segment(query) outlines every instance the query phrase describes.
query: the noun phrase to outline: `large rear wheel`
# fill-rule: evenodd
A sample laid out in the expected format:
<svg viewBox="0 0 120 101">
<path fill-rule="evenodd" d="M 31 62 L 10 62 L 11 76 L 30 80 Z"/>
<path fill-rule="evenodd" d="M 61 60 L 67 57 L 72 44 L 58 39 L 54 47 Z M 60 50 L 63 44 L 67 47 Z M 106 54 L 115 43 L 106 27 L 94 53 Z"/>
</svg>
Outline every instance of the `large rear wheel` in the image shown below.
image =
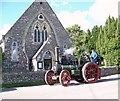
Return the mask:
<svg viewBox="0 0 120 101">
<path fill-rule="evenodd" d="M 50 85 L 54 85 L 55 84 L 55 80 L 53 79 L 55 76 L 55 75 L 54 71 L 50 70 L 48 70 L 45 75 L 45 80 L 46 84 Z"/>
<path fill-rule="evenodd" d="M 85 82 L 92 83 L 96 82 L 99 78 L 100 74 L 99 68 L 98 68 L 97 64 L 96 64 L 92 62 L 89 62 L 85 64 L 82 69 L 82 75 L 85 81 Z"/>
<path fill-rule="evenodd" d="M 71 75 L 69 71 L 67 70 L 62 70 L 59 77 L 59 81 L 63 86 L 67 86 L 70 82 L 71 78 Z"/>
</svg>

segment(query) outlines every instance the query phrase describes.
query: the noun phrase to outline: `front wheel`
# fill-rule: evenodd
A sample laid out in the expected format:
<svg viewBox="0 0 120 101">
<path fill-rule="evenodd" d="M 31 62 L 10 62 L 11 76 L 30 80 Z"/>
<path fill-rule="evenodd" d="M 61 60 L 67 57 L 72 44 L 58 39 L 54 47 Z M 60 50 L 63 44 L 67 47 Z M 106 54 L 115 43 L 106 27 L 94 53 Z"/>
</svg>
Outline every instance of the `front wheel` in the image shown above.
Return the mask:
<svg viewBox="0 0 120 101">
<path fill-rule="evenodd" d="M 54 71 L 50 70 L 48 70 L 45 75 L 45 80 L 46 84 L 50 85 L 54 85 L 55 84 L 55 80 L 52 78 L 56 76 L 55 75 Z"/>
<path fill-rule="evenodd" d="M 62 70 L 60 74 L 59 79 L 60 84 L 64 85 L 62 86 L 66 86 L 70 83 L 71 77 L 71 75 L 69 71 L 67 70 Z"/>
<path fill-rule="evenodd" d="M 85 82 L 92 83 L 96 82 L 99 78 L 100 74 L 99 68 L 98 68 L 97 64 L 96 64 L 92 62 L 89 62 L 85 64 L 82 69 L 82 75 L 85 81 Z"/>
</svg>

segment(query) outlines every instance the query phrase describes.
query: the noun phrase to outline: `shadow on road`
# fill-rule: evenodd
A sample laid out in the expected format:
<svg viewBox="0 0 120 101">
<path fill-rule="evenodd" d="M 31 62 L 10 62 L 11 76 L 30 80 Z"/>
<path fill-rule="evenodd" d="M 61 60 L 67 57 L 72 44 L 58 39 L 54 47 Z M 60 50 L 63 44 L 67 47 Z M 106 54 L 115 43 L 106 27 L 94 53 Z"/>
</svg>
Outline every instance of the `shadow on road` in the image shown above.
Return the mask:
<svg viewBox="0 0 120 101">
<path fill-rule="evenodd" d="M 5 88 L 7 89 L 2 89 L 2 92 L 0 92 L 0 93 L 4 92 L 14 91 L 18 89 L 14 88 Z"/>
<path fill-rule="evenodd" d="M 111 81 L 120 80 L 120 77 L 116 77 L 114 78 L 102 79 L 99 80 L 95 83 L 107 82 Z"/>
<path fill-rule="evenodd" d="M 69 86 L 80 85 L 80 83 L 70 83 Z"/>
<path fill-rule="evenodd" d="M 112 81 L 120 80 L 120 77 L 116 77 L 112 78 L 114 77 L 110 78 L 111 77 L 107 78 L 102 78 L 101 76 L 101 80 L 100 78 L 96 83 L 99 83 Z M 87 83 L 84 81 L 82 82 L 78 83 L 80 82 L 70 83 L 69 86 L 74 86 L 79 85 L 88 84 L 90 83 Z"/>
<path fill-rule="evenodd" d="M 74 84 L 74 82 L 70 83 L 67 87 L 73 86 L 77 86 L 87 84 L 84 82 L 77 82 L 77 80 Z"/>
</svg>

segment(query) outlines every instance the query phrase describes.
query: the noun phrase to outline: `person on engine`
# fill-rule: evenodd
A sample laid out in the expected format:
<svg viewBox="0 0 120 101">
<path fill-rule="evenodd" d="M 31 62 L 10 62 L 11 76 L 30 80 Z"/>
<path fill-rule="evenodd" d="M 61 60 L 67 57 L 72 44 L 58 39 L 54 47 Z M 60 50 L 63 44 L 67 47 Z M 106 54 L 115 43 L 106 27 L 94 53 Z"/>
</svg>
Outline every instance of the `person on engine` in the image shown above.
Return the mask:
<svg viewBox="0 0 120 101">
<path fill-rule="evenodd" d="M 91 56 L 91 61 L 97 64 L 98 64 L 98 55 L 94 50 L 94 48 L 92 48 L 91 51 L 92 52 L 90 56 Z"/>
</svg>

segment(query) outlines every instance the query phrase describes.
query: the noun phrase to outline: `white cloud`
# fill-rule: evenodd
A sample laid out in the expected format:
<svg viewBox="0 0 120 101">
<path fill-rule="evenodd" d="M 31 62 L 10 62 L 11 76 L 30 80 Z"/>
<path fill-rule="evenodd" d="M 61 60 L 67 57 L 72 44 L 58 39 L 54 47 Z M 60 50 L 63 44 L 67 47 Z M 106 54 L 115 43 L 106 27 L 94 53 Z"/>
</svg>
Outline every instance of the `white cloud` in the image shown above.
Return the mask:
<svg viewBox="0 0 120 101">
<path fill-rule="evenodd" d="M 96 0 L 96 2 L 90 7 L 88 15 L 97 22 L 103 24 L 106 20 L 109 15 L 116 17 L 118 17 L 118 1 L 120 0 L 103 0 L 105 1 L 101 0 Z"/>
<path fill-rule="evenodd" d="M 2 35 L 5 35 L 11 27 L 11 25 L 10 24 L 6 24 L 4 25 L 3 26 L 1 30 L 0 28 L 0 41 L 2 39 Z"/>
<path fill-rule="evenodd" d="M 65 27 L 69 27 L 75 24 L 77 24 L 81 26 L 81 29 L 85 29 L 85 30 L 89 28 L 90 26 L 88 21 L 86 20 L 87 12 L 85 12 L 75 11 L 74 13 L 70 13 L 67 11 L 62 11 L 61 13 L 57 14 L 57 15 L 59 19 L 63 25 Z"/>
<path fill-rule="evenodd" d="M 53 7 L 59 7 L 59 6 L 55 1 L 51 1 L 50 4 L 51 7 L 55 6 Z"/>
<path fill-rule="evenodd" d="M 118 1 L 120 0 L 96 0 L 94 4 L 88 9 L 90 10 L 84 11 L 76 11 L 72 13 L 71 13 L 67 11 L 63 11 L 58 14 L 57 15 L 64 27 L 69 27 L 75 24 L 77 24 L 81 26 L 81 29 L 85 30 L 89 28 L 91 29 L 94 25 L 103 25 L 110 14 L 110 16 L 118 17 Z"/>
<path fill-rule="evenodd" d="M 60 4 L 63 5 L 68 5 L 68 1 L 64 1 Z"/>
<path fill-rule="evenodd" d="M 2 35 L 4 35 L 8 32 L 11 27 L 11 25 L 10 24 L 7 24 L 3 25 L 2 29 L 0 29 L 0 41 L 2 39 Z M 1 45 L 0 43 L 0 47 L 2 47 L 4 53 L 4 43 L 2 43 Z"/>
</svg>

